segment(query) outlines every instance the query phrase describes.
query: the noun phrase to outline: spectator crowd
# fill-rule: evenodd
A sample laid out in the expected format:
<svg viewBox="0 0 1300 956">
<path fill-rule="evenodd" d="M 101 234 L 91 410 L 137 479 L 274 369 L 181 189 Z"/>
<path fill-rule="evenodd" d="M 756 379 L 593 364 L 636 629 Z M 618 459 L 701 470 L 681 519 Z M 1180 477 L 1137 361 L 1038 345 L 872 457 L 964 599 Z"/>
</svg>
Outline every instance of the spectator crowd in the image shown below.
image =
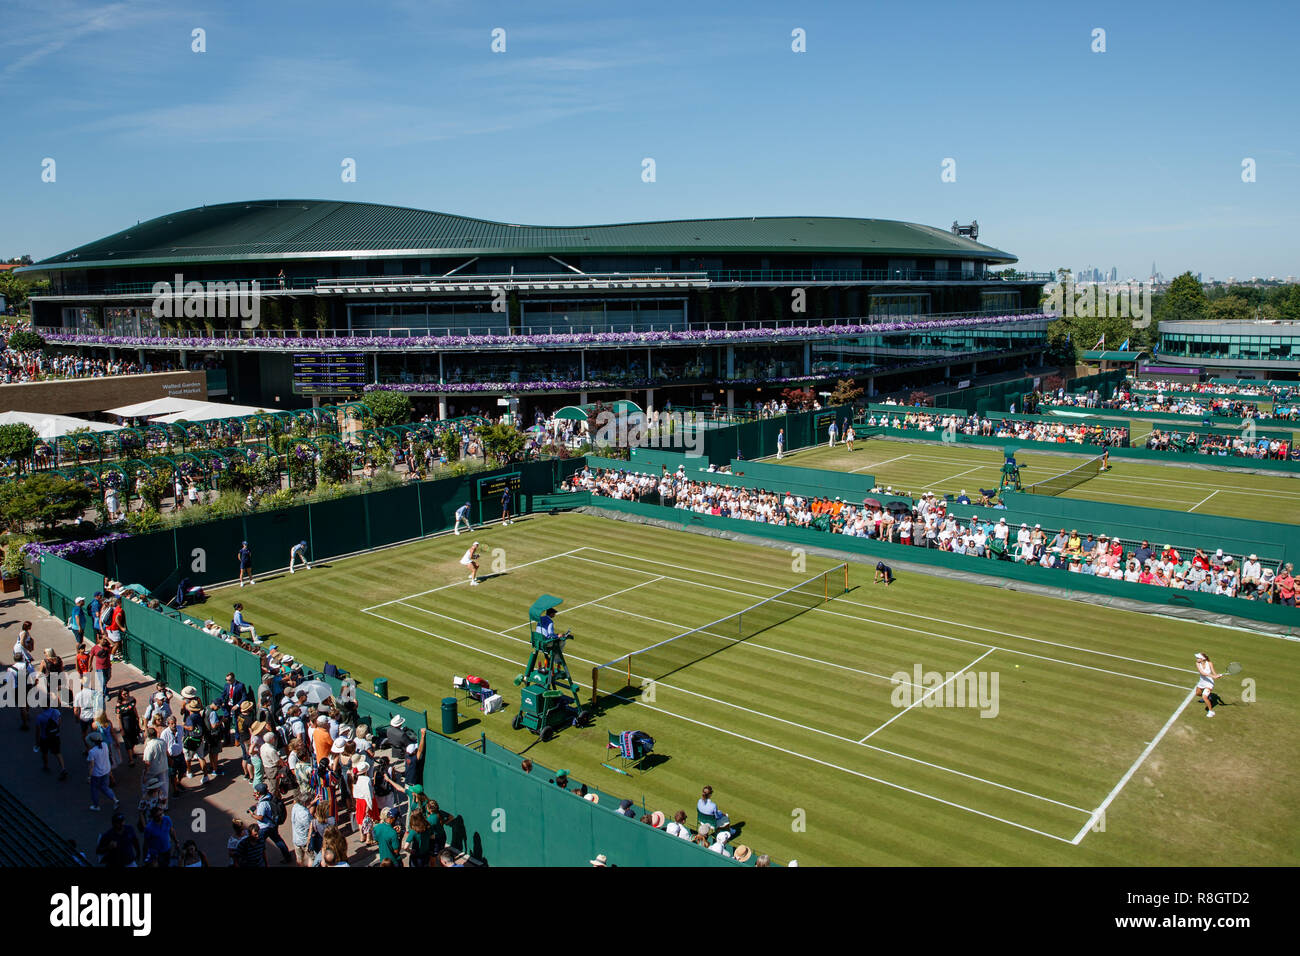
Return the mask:
<svg viewBox="0 0 1300 956">
<path fill-rule="evenodd" d="M 901 409 L 897 411 L 869 410 L 862 423 L 870 427 L 881 427 L 941 434 L 945 432 L 976 436 L 1039 442 L 1084 444 L 1113 447 L 1128 447 L 1128 428 L 1124 426 L 1103 426 L 1062 422 L 1047 422 L 1006 418 L 995 419 L 978 413 L 938 412 L 925 412 Z"/>
<path fill-rule="evenodd" d="M 901 502 L 885 505 L 871 498 L 858 505 L 831 498 L 728 486 L 706 475 L 695 479 L 682 470 L 658 475 L 620 470 L 585 468 L 564 482 L 563 489 L 753 522 L 798 527 L 944 551 L 976 558 L 1005 560 L 1122 581 L 1295 605 L 1293 566 L 1265 567 L 1256 554 L 1234 556 L 1219 550 L 1194 549 L 1189 556 L 1168 545 L 1158 553 L 1146 542 L 1128 548 L 1118 536 L 1062 528 L 1056 533 L 1023 523 L 1014 531 L 1005 518 L 957 517 L 946 500 L 928 492 L 908 505 Z M 955 503 L 971 504 L 964 491 Z"/>
<path fill-rule="evenodd" d="M 1148 436 L 1144 445 L 1149 450 L 1251 458 L 1258 460 L 1300 460 L 1300 449 L 1295 448 L 1293 443 L 1283 439 L 1259 437 L 1250 438 L 1240 434 L 1227 435 L 1207 432 L 1162 430 L 1156 428 Z"/>
</svg>

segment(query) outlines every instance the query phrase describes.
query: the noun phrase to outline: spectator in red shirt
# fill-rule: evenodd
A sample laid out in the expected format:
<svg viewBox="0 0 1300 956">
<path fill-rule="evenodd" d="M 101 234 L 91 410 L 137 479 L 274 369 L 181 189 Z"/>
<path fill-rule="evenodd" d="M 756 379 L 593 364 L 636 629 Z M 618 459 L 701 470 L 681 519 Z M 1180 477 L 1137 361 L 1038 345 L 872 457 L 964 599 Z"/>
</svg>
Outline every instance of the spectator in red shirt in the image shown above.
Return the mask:
<svg viewBox="0 0 1300 956">
<path fill-rule="evenodd" d="M 1295 579 L 1293 575 L 1293 564 L 1287 563 L 1281 573 L 1276 576 L 1275 580 L 1279 602 L 1292 607 L 1296 607 L 1295 584 Z"/>
<path fill-rule="evenodd" d="M 110 643 L 113 660 L 120 661 L 124 659 L 121 646 L 121 642 L 125 634 L 125 618 L 121 598 L 114 599 L 109 622 L 106 628 L 106 635 Z"/>
<path fill-rule="evenodd" d="M 95 707 L 97 711 L 106 710 L 106 694 L 108 685 L 111 678 L 111 652 L 107 637 L 100 638 L 91 650 L 91 661 L 92 687 L 95 693 Z"/>
</svg>

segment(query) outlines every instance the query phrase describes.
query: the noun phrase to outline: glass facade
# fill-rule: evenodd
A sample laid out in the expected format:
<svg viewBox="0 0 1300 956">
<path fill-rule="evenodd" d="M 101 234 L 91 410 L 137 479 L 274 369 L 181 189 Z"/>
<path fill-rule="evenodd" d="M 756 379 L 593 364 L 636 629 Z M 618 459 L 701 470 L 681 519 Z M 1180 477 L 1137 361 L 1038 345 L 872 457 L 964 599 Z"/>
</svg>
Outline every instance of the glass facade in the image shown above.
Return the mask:
<svg viewBox="0 0 1300 956">
<path fill-rule="evenodd" d="M 560 334 L 572 331 L 617 331 L 629 328 L 659 330 L 685 329 L 687 317 L 686 299 L 538 299 L 530 297 L 522 303 L 522 329 L 525 334 Z"/>
<path fill-rule="evenodd" d="M 1161 356 L 1194 359 L 1216 359 L 1228 361 L 1287 361 L 1300 363 L 1300 330 L 1289 334 L 1228 333 L 1224 334 L 1191 332 L 1168 332 L 1162 329 L 1159 352 Z"/>
<path fill-rule="evenodd" d="M 518 351 L 419 353 L 380 353 L 378 361 L 379 381 L 386 384 L 466 384 L 475 383 L 530 384 L 535 388 L 541 383 L 602 382 L 629 387 L 652 387 L 713 381 L 725 375 L 725 347 L 708 347 L 600 349 Z"/>
<path fill-rule="evenodd" d="M 917 316 L 929 314 L 931 310 L 931 296 L 927 293 L 901 293 L 897 294 L 874 294 L 869 296 L 869 316 Z"/>
<path fill-rule="evenodd" d="M 410 335 L 450 334 L 470 332 L 477 334 L 509 334 L 509 314 L 503 311 L 493 311 L 491 300 L 481 298 L 471 301 L 457 301 L 439 300 L 416 302 L 383 301 L 368 303 L 348 303 L 349 331 L 359 333 L 371 330 L 383 330 L 386 334 L 389 329 L 407 330 Z"/>
</svg>

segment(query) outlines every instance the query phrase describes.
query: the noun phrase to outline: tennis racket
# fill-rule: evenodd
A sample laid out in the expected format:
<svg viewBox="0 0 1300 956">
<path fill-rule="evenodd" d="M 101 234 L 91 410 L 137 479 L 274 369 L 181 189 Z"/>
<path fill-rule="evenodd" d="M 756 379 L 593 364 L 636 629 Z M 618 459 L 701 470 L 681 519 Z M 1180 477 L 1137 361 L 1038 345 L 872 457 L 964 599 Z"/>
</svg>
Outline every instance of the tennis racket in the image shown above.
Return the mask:
<svg viewBox="0 0 1300 956">
<path fill-rule="evenodd" d="M 1243 666 L 1240 662 L 1232 661 L 1229 664 L 1225 672 L 1220 676 L 1234 676 L 1242 672 Z"/>
</svg>

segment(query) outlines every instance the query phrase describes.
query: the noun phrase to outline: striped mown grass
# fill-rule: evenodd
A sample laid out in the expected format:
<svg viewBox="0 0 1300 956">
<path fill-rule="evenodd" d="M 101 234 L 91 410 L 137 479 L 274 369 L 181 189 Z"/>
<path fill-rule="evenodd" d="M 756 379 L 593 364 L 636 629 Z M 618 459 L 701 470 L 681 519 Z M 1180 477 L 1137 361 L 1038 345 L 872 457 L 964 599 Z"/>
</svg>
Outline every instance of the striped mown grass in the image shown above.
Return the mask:
<svg viewBox="0 0 1300 956">
<path fill-rule="evenodd" d="M 1300 476 L 1259 474 L 1150 463 L 1111 457 L 1109 470 L 1065 493 L 1065 497 L 1287 523 L 1300 523 Z M 784 457 L 782 464 L 873 474 L 879 483 L 916 495 L 928 490 L 955 494 L 964 489 L 974 498 L 978 488 L 997 488 L 1003 459 L 1001 448 L 966 446 L 935 442 L 916 442 L 876 439 L 858 442 L 851 454 L 845 446 L 809 448 Z M 1063 473 L 1100 452 L 1095 450 L 1058 454 L 1016 453 L 1026 486 Z M 1179 461 L 1196 464 L 1190 456 Z"/>
<path fill-rule="evenodd" d="M 703 784 L 713 785 L 720 806 L 744 826 L 737 841 L 800 864 L 1194 864 L 1204 859 L 1210 827 L 1215 861 L 1222 864 L 1295 863 L 1300 842 L 1293 824 L 1300 802 L 1295 776 L 1279 769 L 1295 766 L 1300 646 L 1277 638 L 915 574 L 903 574 L 892 588 L 872 585 L 871 565 L 850 565 L 850 593 L 668 676 L 649 688 L 618 689 L 591 728 L 565 729 L 549 744 L 509 725 L 520 698 L 511 683 L 527 658 L 527 606 L 543 592 L 564 598 L 557 623 L 574 631 L 568 663 L 585 689 L 591 666 L 718 619 L 837 563 L 828 559 L 580 514 L 529 517 L 509 527 L 482 528 L 483 582 L 470 589 L 458 561 L 470 538 L 446 536 L 286 574 L 264 576 L 237 594 L 261 634 L 307 663 L 339 662 L 367 685 L 378 675 L 389 678 L 390 694 L 429 712 L 432 725 L 455 674 L 478 673 L 502 690 L 509 706 L 499 714 L 462 713 L 461 741 L 483 734 L 548 766 L 666 812 L 693 810 Z M 963 681 L 963 668 L 998 680 L 995 708 L 910 706 L 897 696 L 914 682 L 916 667 Z M 1196 649 L 1247 665 L 1244 674 L 1220 687 L 1231 703 L 1209 722 L 1197 705 L 1187 706 Z M 628 779 L 602 768 L 607 732 L 633 729 L 652 734 L 661 763 Z M 1258 702 L 1238 705 L 1242 678 L 1258 677 Z M 1164 727 L 1163 737 L 1120 790 L 1117 786 Z M 229 587 L 212 593 L 209 604 L 226 607 L 237 595 Z"/>
</svg>

